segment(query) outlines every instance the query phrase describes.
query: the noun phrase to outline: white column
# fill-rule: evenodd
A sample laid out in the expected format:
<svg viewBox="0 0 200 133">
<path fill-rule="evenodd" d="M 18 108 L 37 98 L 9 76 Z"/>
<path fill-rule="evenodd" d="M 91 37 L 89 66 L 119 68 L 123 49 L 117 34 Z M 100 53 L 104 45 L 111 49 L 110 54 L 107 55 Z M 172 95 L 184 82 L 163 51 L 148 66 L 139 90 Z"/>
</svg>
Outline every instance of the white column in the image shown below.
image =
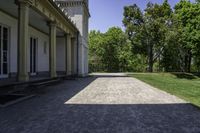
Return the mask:
<svg viewBox="0 0 200 133">
<path fill-rule="evenodd" d="M 72 66 L 71 57 L 72 59 L 71 52 L 71 44 L 72 46 L 71 41 L 71 35 L 69 34 L 67 34 L 67 42 L 66 47 L 67 45 L 66 49 L 67 47 L 66 51 L 67 51 L 66 57 L 67 55 L 66 60 L 67 58 L 67 64 L 66 62 L 67 66 L 66 64 L 67 68 L 67 75 L 71 75 L 72 73 Z"/>
<path fill-rule="evenodd" d="M 79 65 L 78 68 L 79 66 L 79 71 L 78 75 L 80 76 L 84 76 L 84 47 L 82 43 L 82 39 L 79 43 L 79 52 L 78 50 L 79 54 Z"/>
<path fill-rule="evenodd" d="M 29 1 L 21 0 L 19 2 L 18 0 L 19 7 L 19 11 L 18 28 L 18 81 L 28 81 L 29 79 L 27 68 L 27 47 L 29 40 L 28 32 L 29 24 L 29 5 L 30 7 Z"/>
<path fill-rule="evenodd" d="M 50 32 L 50 37 L 49 35 L 50 41 L 49 55 L 50 69 L 50 77 L 53 78 L 57 77 L 56 68 L 56 30 L 57 28 L 55 23 L 54 22 L 50 22 L 49 24 Z"/>
<path fill-rule="evenodd" d="M 89 70 L 88 66 L 89 68 L 88 64 L 89 66 L 88 62 L 89 64 L 88 59 L 88 48 L 86 48 L 86 69 L 85 73 L 88 75 Z"/>
<path fill-rule="evenodd" d="M 68 40 L 67 42 L 68 38 L 67 34 L 64 35 L 65 41 L 65 71 L 66 75 L 68 75 L 67 71 L 68 67 L 67 68 L 68 62 L 67 64 L 68 60 L 67 57 L 68 53 L 67 48 L 68 50 L 67 46 Z"/>
<path fill-rule="evenodd" d="M 74 50 L 73 48 L 74 52 L 74 74 L 77 75 L 77 38 L 74 38 L 74 42 L 73 46 L 74 44 Z"/>
<path fill-rule="evenodd" d="M 71 65 L 72 73 L 70 74 L 74 75 L 75 73 L 75 66 L 74 63 L 75 61 L 74 58 L 75 60 L 74 51 L 75 46 L 74 48 L 75 44 L 74 46 L 75 40 L 73 37 L 71 40 Z"/>
<path fill-rule="evenodd" d="M 77 38 L 75 37 L 73 38 L 72 39 L 72 73 L 73 75 L 77 75 L 78 74 L 77 71 L 77 66 L 78 68 L 77 63 Z"/>
</svg>

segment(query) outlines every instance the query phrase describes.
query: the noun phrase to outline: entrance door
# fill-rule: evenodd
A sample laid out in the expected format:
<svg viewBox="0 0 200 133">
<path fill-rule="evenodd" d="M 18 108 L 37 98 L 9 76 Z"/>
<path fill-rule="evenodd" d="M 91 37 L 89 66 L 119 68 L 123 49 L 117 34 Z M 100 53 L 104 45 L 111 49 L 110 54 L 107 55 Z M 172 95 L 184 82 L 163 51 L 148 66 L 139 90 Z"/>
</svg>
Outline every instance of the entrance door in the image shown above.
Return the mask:
<svg viewBox="0 0 200 133">
<path fill-rule="evenodd" d="M 37 61 L 36 63 L 37 57 L 37 49 L 36 51 L 37 47 L 37 39 L 32 37 L 30 39 L 30 74 L 32 75 L 36 75 L 36 69 Z"/>
<path fill-rule="evenodd" d="M 8 49 L 9 39 L 8 41 L 9 37 L 9 32 L 8 27 L 7 27 L 0 25 L 0 77 L 7 78 L 8 76 Z"/>
</svg>

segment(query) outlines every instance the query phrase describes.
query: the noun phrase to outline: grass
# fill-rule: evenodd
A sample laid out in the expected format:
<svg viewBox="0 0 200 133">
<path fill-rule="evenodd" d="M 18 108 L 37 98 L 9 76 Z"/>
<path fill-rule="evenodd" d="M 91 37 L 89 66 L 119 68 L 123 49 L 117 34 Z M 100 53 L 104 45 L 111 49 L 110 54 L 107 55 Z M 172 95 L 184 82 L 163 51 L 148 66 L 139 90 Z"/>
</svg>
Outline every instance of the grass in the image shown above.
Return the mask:
<svg viewBox="0 0 200 133">
<path fill-rule="evenodd" d="M 187 73 L 134 73 L 130 75 L 149 84 L 157 88 L 165 91 L 169 93 L 177 96 L 199 107 L 200 107 L 200 78 L 198 75 Z"/>
</svg>

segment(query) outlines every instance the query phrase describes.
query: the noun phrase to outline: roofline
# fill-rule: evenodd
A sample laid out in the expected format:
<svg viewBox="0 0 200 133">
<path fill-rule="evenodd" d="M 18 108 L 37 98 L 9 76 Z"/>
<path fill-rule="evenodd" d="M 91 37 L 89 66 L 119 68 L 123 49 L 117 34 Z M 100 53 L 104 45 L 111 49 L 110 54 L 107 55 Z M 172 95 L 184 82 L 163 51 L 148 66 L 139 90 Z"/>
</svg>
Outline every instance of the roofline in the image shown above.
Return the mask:
<svg viewBox="0 0 200 133">
<path fill-rule="evenodd" d="M 84 1 L 83 0 L 84 6 L 85 6 L 89 17 L 91 17 L 91 13 L 90 15 L 88 4 Z"/>
<path fill-rule="evenodd" d="M 84 1 L 86 0 L 81 1 L 83 0 L 76 1 L 70 0 L 70 1 L 56 0 L 55 1 L 55 2 L 62 3 L 71 3 L 78 2 L 82 5 L 85 6 L 87 14 L 88 14 L 88 17 L 91 17 L 89 10 L 88 4 Z"/>
</svg>

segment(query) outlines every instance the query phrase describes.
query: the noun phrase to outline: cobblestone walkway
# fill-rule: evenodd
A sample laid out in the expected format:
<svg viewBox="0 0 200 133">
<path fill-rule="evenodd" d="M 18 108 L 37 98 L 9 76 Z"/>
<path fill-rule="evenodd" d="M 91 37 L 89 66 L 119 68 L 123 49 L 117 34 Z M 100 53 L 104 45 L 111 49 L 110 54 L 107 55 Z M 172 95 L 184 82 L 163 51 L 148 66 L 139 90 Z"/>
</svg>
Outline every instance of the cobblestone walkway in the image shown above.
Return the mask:
<svg viewBox="0 0 200 133">
<path fill-rule="evenodd" d="M 73 81 L 66 81 L 58 85 L 44 88 L 39 91 L 37 96 L 33 98 L 16 104 L 5 108 L 0 108 L 0 133 L 200 133 L 200 110 L 184 101 L 176 97 L 152 87 L 134 78 L 124 76 L 124 74 L 94 74 L 93 77 L 84 78 Z"/>
</svg>

